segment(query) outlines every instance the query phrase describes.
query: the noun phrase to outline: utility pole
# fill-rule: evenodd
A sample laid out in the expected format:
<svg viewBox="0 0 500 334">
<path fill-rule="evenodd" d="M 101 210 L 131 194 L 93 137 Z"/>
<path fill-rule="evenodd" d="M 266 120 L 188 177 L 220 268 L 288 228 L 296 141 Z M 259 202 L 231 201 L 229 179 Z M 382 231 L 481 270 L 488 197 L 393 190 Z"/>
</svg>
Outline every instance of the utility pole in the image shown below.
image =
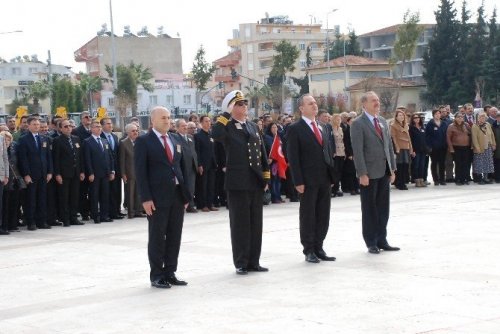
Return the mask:
<svg viewBox="0 0 500 334">
<path fill-rule="evenodd" d="M 116 57 L 116 51 L 114 35 L 113 15 L 112 12 L 112 2 L 111 0 L 109 1 L 110 13 L 111 34 L 112 55 L 113 76 L 113 89 L 116 90 L 117 88 L 117 78 Z"/>
<path fill-rule="evenodd" d="M 47 61 L 48 69 L 48 80 L 50 93 L 49 94 L 49 103 L 50 109 L 48 114 L 52 114 L 52 110 L 54 109 L 52 104 L 53 104 L 52 94 L 53 86 L 53 81 L 51 63 L 51 53 L 49 49 L 48 52 L 48 57 Z"/>
</svg>

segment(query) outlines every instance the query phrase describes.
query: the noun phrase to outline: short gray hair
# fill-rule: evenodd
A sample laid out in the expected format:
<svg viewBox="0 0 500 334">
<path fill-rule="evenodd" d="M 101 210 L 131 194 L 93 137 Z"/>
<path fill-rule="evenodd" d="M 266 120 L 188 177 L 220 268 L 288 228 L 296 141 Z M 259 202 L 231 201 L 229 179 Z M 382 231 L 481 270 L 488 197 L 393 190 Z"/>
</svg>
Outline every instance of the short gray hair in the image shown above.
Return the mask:
<svg viewBox="0 0 500 334">
<path fill-rule="evenodd" d="M 137 125 L 133 123 L 130 123 L 125 126 L 125 131 L 127 134 L 132 131 L 130 130 L 137 129 L 138 129 Z"/>
<path fill-rule="evenodd" d="M 365 93 L 364 93 L 361 98 L 361 103 L 363 103 L 367 102 L 368 98 L 368 96 L 373 95 L 378 95 L 373 91 L 369 91 Z"/>
<path fill-rule="evenodd" d="M 175 123 L 176 128 L 177 128 L 179 127 L 181 122 L 185 122 L 185 119 L 181 118 L 180 118 L 176 120 Z"/>
<path fill-rule="evenodd" d="M 301 95 L 297 100 L 297 105 L 298 107 L 303 106 L 303 101 L 306 96 L 311 96 L 311 97 L 313 96 L 309 93 L 308 93 Z"/>
</svg>

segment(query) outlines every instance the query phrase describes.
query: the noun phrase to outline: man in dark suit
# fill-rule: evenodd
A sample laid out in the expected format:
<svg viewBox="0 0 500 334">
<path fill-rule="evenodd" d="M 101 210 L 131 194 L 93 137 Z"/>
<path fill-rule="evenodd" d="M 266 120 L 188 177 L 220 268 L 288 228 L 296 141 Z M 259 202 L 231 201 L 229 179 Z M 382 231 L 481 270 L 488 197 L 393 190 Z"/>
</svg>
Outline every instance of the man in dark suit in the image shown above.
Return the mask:
<svg viewBox="0 0 500 334">
<path fill-rule="evenodd" d="M 113 180 L 115 176 L 113 156 L 112 157 L 111 149 L 107 140 L 100 137 L 101 133 L 102 127 L 99 121 L 93 121 L 91 125 L 92 135 L 85 140 L 84 149 L 85 169 L 87 177 L 90 183 L 91 216 L 95 223 L 106 222 L 110 222 L 114 221 L 109 216 L 109 182 Z"/>
<path fill-rule="evenodd" d="M 151 112 L 152 130 L 136 139 L 134 157 L 137 182 L 140 197 L 147 216 L 149 225 L 148 244 L 148 254 L 150 266 L 150 279 L 152 287 L 163 288 L 169 288 L 173 285 L 187 285 L 185 281 L 179 280 L 175 275 L 177 268 L 185 208 L 189 202 L 189 196 L 182 171 L 182 148 L 175 135 L 168 133 L 170 126 L 170 113 L 165 107 L 155 107 Z"/>
<path fill-rule="evenodd" d="M 196 152 L 198 159 L 198 171 L 196 197 L 197 207 L 204 212 L 214 211 L 218 211 L 218 209 L 214 207 L 215 187 L 215 172 L 217 168 L 215 154 L 214 141 L 210 132 L 211 124 L 211 118 L 205 115 L 200 117 L 201 129 L 194 135 Z"/>
<path fill-rule="evenodd" d="M 90 213 L 90 204 L 89 191 L 90 185 L 88 179 L 84 177 L 84 179 L 80 184 L 80 188 L 79 211 L 82 217 L 82 220 L 88 220 Z M 85 143 L 85 139 L 91 136 L 91 131 L 90 127 L 92 120 L 89 111 L 85 111 L 80 114 L 80 125 L 72 130 L 72 134 L 77 136 L 80 138 L 80 142 L 84 147 Z"/>
<path fill-rule="evenodd" d="M 331 186 L 334 181 L 334 175 L 331 145 L 322 128 L 316 124 L 315 118 L 318 112 L 318 108 L 315 98 L 309 94 L 305 94 L 298 99 L 297 103 L 302 116 L 298 121 L 291 125 L 287 131 L 287 148 L 288 160 L 294 186 L 300 195 L 300 236 L 306 261 L 313 263 L 319 263 L 320 259 L 326 261 L 334 261 L 336 257 L 328 257 L 323 248 L 323 242 L 328 232 L 330 216 L 331 194 Z"/>
<path fill-rule="evenodd" d="M 101 137 L 107 140 L 109 144 L 110 150 L 112 154 L 113 159 L 115 168 L 115 177 L 110 183 L 110 219 L 121 219 L 125 216 L 121 212 L 121 206 L 122 194 L 121 190 L 122 186 L 121 174 L 119 166 L 119 141 L 117 136 L 113 132 L 113 124 L 110 118 L 102 118 L 100 122 L 102 127 Z"/>
<path fill-rule="evenodd" d="M 49 144 L 47 137 L 39 135 L 40 125 L 39 117 L 30 116 L 27 121 L 28 123 L 28 133 L 18 139 L 18 151 L 19 169 L 27 185 L 26 202 L 26 209 L 25 216 L 29 230 L 36 230 L 36 228 L 48 229 L 51 227 L 47 223 L 47 183 L 51 180 L 53 168 L 52 159 Z"/>
<path fill-rule="evenodd" d="M 379 116 L 380 108 L 380 102 L 376 93 L 371 91 L 364 94 L 361 99 L 363 110 L 362 114 L 354 120 L 351 126 L 351 137 L 354 162 L 360 185 L 362 218 L 362 231 L 364 240 L 369 252 L 373 254 L 379 254 L 381 249 L 387 251 L 398 251 L 400 248 L 390 246 L 387 240 L 387 225 L 389 217 L 390 197 L 390 184 L 395 180 L 395 163 L 393 147 L 389 128 L 385 119 Z"/>
<path fill-rule="evenodd" d="M 126 203 L 127 201 L 128 218 L 131 219 L 135 217 L 144 217 L 142 213 L 142 203 L 140 200 L 137 188 L 136 176 L 134 160 L 134 150 L 135 142 L 139 134 L 139 129 L 135 123 L 126 124 L 125 130 L 127 137 L 121 141 L 119 148 L 119 161 L 122 179 L 125 185 L 125 195 L 128 197 Z"/>
<path fill-rule="evenodd" d="M 195 191 L 196 177 L 198 169 L 198 160 L 193 136 L 187 133 L 188 129 L 187 130 L 188 125 L 184 119 L 178 119 L 176 122 L 177 133 L 183 150 L 183 162 L 184 178 L 188 186 L 188 189 L 192 198 L 185 212 L 194 213 L 199 212 L 195 207 L 193 196 Z"/>
<path fill-rule="evenodd" d="M 262 238 L 263 214 L 263 193 L 270 179 L 270 173 L 264 143 L 259 133 L 257 125 L 247 120 L 248 108 L 248 101 L 238 89 L 227 94 L 222 103 L 223 114 L 219 117 L 213 129 L 213 135 L 216 140 L 223 143 L 226 154 L 226 172 L 225 187 L 227 194 L 230 221 L 233 262 L 236 268 L 236 274 L 245 275 L 250 271 L 267 272 L 267 268 L 260 266 L 260 261 Z"/>
<path fill-rule="evenodd" d="M 62 220 L 63 226 L 68 227 L 71 225 L 83 225 L 83 223 L 77 219 L 79 195 L 79 190 L 80 182 L 84 179 L 83 152 L 79 137 L 71 135 L 71 127 L 68 119 L 64 119 L 59 121 L 57 125 L 60 135 L 53 139 L 53 152 L 54 174 L 58 189 L 58 199 L 60 214 Z"/>
</svg>

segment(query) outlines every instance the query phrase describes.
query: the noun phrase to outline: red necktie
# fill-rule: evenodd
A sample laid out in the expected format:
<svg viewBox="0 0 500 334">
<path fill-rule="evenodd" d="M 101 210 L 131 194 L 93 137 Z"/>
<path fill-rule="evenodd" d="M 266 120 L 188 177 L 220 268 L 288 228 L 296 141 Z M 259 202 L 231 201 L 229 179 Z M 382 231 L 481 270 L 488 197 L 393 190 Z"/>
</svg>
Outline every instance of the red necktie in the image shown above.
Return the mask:
<svg viewBox="0 0 500 334">
<path fill-rule="evenodd" d="M 312 121 L 311 124 L 313 128 L 314 133 L 319 144 L 322 145 L 322 137 L 320 132 L 317 126 L 316 125 L 315 121 Z"/>
<path fill-rule="evenodd" d="M 162 135 L 161 137 L 163 140 L 164 145 L 166 154 L 169 161 L 170 162 L 172 163 L 173 159 L 173 156 L 170 148 L 168 144 L 166 139 L 167 137 L 166 135 Z"/>
<path fill-rule="evenodd" d="M 380 127 L 378 118 L 375 117 L 374 119 L 374 123 L 375 129 L 379 137 L 382 138 L 383 136 L 382 137 L 382 132 L 381 127 Z"/>
</svg>

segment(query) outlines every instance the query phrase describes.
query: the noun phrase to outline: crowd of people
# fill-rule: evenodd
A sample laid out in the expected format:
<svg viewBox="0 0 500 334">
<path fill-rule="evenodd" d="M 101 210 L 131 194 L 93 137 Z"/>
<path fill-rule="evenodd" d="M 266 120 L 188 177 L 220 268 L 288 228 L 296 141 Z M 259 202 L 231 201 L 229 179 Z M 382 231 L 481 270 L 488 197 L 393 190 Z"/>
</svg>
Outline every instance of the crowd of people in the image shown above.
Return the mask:
<svg viewBox="0 0 500 334">
<path fill-rule="evenodd" d="M 6 124 L 0 124 L 0 172 L 2 179 L 0 185 L 2 222 L 0 234 L 8 234 L 26 226 L 28 230 L 45 229 L 55 226 L 79 225 L 91 219 L 95 224 L 125 218 L 144 217 L 142 203 L 137 190 L 134 163 L 134 141 L 143 132 L 137 118 L 130 119 L 120 139 L 113 131 L 113 124 L 110 118 L 94 120 L 88 112 L 80 114 L 80 124 L 77 128 L 74 121 L 56 117 L 49 122 L 35 115 L 24 115 L 16 128 L 16 117 L 8 118 Z M 472 104 L 464 104 L 451 119 L 449 106 L 441 106 L 432 111 L 433 118 L 426 124 L 421 113 L 409 114 L 404 107 L 397 108 L 393 119 L 389 124 L 396 164 L 396 177 L 393 185 L 400 190 L 408 190 L 408 184 L 414 183 L 416 187 L 425 187 L 431 184 L 442 186 L 452 182 L 459 186 L 475 182 L 482 185 L 500 181 L 500 150 L 496 150 L 496 144 L 500 139 L 500 113 L 496 107 L 486 105 L 483 110 L 475 115 Z M 191 197 L 185 212 L 190 213 L 216 211 L 228 205 L 225 185 L 226 155 L 224 145 L 212 137 L 212 126 L 217 120 L 206 115 L 191 114 L 186 118 L 172 120 L 169 132 L 178 136 L 183 152 L 183 168 Z M 317 116 L 318 126 L 328 133 L 335 173 L 331 196 L 340 197 L 345 194 L 360 195 L 360 187 L 356 172 L 350 131 L 352 123 L 358 116 L 356 112 L 332 114 L 320 109 Z M 287 143 L 287 132 L 294 119 L 289 115 L 281 115 L 275 118 L 268 114 L 253 120 L 264 143 L 271 175 L 264 204 L 281 204 L 287 198 L 292 202 L 299 202 L 299 195 L 293 185 L 289 167 L 280 173 L 278 160 L 269 156 L 274 144 L 280 145 L 284 158 L 288 160 Z M 122 214 L 122 205 L 128 213 Z M 430 164 L 431 176 L 427 176 Z"/>
</svg>

